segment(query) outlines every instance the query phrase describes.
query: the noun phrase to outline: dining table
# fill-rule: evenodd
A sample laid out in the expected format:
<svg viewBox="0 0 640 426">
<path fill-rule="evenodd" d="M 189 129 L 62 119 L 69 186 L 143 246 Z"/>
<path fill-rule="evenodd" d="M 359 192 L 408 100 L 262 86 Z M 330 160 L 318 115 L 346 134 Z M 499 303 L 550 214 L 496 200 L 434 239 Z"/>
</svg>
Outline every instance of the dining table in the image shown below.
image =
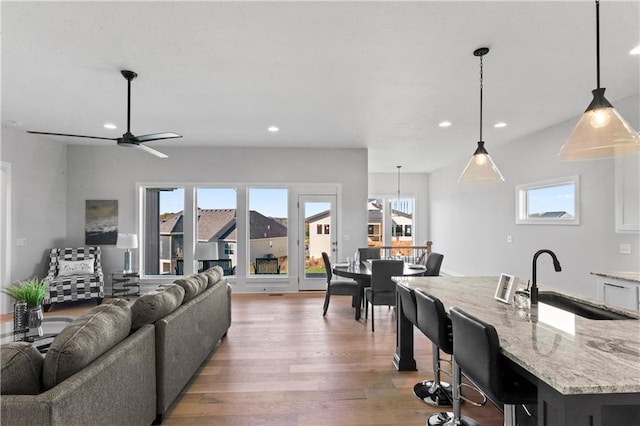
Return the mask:
<svg viewBox="0 0 640 426">
<path fill-rule="evenodd" d="M 364 289 L 371 286 L 372 269 L 371 265 L 374 260 L 366 260 L 358 263 L 354 266 L 351 266 L 347 263 L 337 263 L 332 266 L 332 271 L 334 275 L 355 280 L 358 284 L 358 294 L 357 299 L 354 304 L 355 306 L 355 320 L 358 321 L 361 317 L 361 312 L 362 302 L 364 298 Z M 422 265 L 404 262 L 404 266 L 402 276 L 422 276 L 426 271 L 426 267 Z"/>
</svg>

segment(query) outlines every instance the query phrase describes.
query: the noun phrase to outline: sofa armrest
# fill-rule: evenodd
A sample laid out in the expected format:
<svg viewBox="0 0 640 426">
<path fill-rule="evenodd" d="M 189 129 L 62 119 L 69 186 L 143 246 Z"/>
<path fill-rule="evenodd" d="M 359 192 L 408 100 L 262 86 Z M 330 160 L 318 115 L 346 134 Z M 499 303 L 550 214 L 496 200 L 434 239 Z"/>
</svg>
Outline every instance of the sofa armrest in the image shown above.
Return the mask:
<svg viewBox="0 0 640 426">
<path fill-rule="evenodd" d="M 201 365 L 208 357 L 219 341 L 227 332 L 231 322 L 230 312 L 231 306 L 230 288 L 226 279 L 222 279 L 214 285 L 155 323 L 156 328 L 157 374 L 158 399 L 157 414 L 162 415 L 168 408 Z"/>
<path fill-rule="evenodd" d="M 153 325 L 145 325 L 85 368 L 53 388 L 38 395 L 3 395 L 0 401 L 0 409 L 2 413 L 2 422 L 4 426 L 19 425 L 23 426 L 38 425 L 102 425 L 109 426 L 117 424 L 138 425 L 149 425 L 155 418 L 156 389 L 155 374 L 155 333 Z"/>
</svg>

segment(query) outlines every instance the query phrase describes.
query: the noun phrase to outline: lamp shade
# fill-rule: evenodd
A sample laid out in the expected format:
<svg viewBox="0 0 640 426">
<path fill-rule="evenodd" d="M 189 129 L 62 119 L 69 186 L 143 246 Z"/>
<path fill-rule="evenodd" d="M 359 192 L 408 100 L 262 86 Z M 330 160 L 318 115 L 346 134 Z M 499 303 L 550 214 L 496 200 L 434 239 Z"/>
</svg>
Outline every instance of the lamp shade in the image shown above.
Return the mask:
<svg viewBox="0 0 640 426">
<path fill-rule="evenodd" d="M 218 246 L 216 242 L 198 242 L 196 245 L 195 252 L 194 256 L 195 260 L 218 260 Z"/>
<path fill-rule="evenodd" d="M 130 249 L 138 248 L 138 240 L 136 234 L 118 233 L 116 245 L 117 248 Z"/>
<path fill-rule="evenodd" d="M 459 178 L 458 182 L 499 182 L 504 181 L 504 178 L 495 165 L 488 153 L 484 147 L 484 142 L 479 141 L 478 146 Z"/>
<path fill-rule="evenodd" d="M 558 155 L 561 160 L 590 160 L 616 157 L 640 151 L 640 137 L 607 100 L 604 96 L 604 88 L 592 90 L 594 99 L 583 114 L 572 132 L 560 151 Z"/>
</svg>

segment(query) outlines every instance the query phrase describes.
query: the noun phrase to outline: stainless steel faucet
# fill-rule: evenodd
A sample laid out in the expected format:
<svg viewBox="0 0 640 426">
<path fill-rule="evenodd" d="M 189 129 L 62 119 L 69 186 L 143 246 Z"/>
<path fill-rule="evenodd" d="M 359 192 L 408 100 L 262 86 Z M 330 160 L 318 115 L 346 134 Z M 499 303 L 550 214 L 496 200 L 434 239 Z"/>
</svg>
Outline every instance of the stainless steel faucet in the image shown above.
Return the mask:
<svg viewBox="0 0 640 426">
<path fill-rule="evenodd" d="M 540 255 L 544 253 L 548 253 L 552 257 L 553 261 L 554 268 L 556 272 L 561 272 L 561 266 L 555 254 L 551 250 L 543 249 L 536 252 L 533 257 L 532 266 L 532 283 L 530 291 L 531 291 L 531 304 L 537 304 L 538 302 L 537 272 L 537 259 Z"/>
</svg>

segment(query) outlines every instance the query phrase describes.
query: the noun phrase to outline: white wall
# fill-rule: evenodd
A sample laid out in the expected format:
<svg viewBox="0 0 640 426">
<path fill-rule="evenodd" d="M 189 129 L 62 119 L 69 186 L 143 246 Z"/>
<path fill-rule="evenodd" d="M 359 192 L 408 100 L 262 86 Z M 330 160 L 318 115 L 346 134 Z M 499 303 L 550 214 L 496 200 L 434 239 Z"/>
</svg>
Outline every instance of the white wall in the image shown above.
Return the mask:
<svg viewBox="0 0 640 426">
<path fill-rule="evenodd" d="M 431 213 L 430 221 L 431 237 L 444 255 L 443 272 L 465 275 L 498 275 L 502 272 L 515 274 L 525 281 L 531 277 L 533 255 L 538 249 L 549 248 L 557 254 L 564 271 L 555 274 L 549 256 L 539 257 L 538 281 L 574 292 L 596 297 L 595 280 L 589 273 L 593 271 L 640 271 L 640 254 L 639 233 L 615 233 L 614 160 L 563 162 L 557 159 L 557 154 L 576 123 L 576 118 L 518 140 L 498 148 L 493 148 L 487 139 L 487 147 L 494 161 L 505 177 L 505 182 L 493 184 L 461 184 L 457 182 L 466 160 L 432 173 L 430 177 Z M 579 174 L 581 179 L 581 224 L 577 226 L 543 225 L 515 225 L 515 185 Z M 614 102 L 618 111 L 637 129 L 639 124 L 638 96 Z M 632 247 L 632 255 L 619 255 L 619 243 L 629 243 Z M 474 140 L 469 140 L 469 153 L 474 148 Z M 507 235 L 512 235 L 513 243 L 507 243 Z"/>
<path fill-rule="evenodd" d="M 414 232 L 416 245 L 421 245 L 427 240 L 432 239 L 429 227 L 429 175 L 425 173 L 405 173 L 401 171 L 400 178 L 400 185 L 401 197 L 412 197 L 415 199 Z M 398 176 L 397 173 L 369 173 L 369 195 L 372 197 L 397 197 Z M 434 240 L 433 250 L 438 252 L 438 242 Z"/>
<path fill-rule="evenodd" d="M 1 160 L 11 164 L 11 228 L 9 282 L 0 283 L 3 288 L 12 283 L 35 276 L 44 277 L 48 268 L 48 249 L 65 244 L 67 225 L 67 203 L 66 192 L 67 150 L 65 145 L 43 139 L 39 137 L 27 134 L 24 130 L 3 126 Z M 2 302 L 0 308 L 3 313 L 12 311 L 12 301 L 1 293 Z M 27 240 L 25 245 L 17 245 L 17 239 Z"/>
<path fill-rule="evenodd" d="M 119 201 L 119 232 L 136 232 L 135 209 L 135 183 L 171 182 L 188 183 L 298 184 L 309 186 L 323 184 L 338 188 L 339 229 L 342 257 L 354 252 L 358 247 L 366 245 L 366 229 L 367 175 L 367 149 L 252 149 L 180 147 L 163 147 L 159 143 L 155 147 L 170 155 L 169 159 L 159 159 L 137 150 L 114 146 L 68 146 L 68 180 L 67 237 L 69 244 L 84 244 L 84 219 L 85 199 L 113 199 Z M 113 246 L 103 246 L 103 262 L 106 272 L 121 268 L 122 253 Z M 291 263 L 298 257 L 294 239 L 289 248 L 289 282 L 297 282 L 297 270 Z M 235 282 L 237 291 L 248 290 L 247 282 L 240 272 Z M 290 227 L 297 222 L 297 216 L 290 207 Z M 238 206 L 239 213 L 245 206 L 241 199 Z M 239 259 L 238 270 L 244 269 Z M 238 234 L 239 241 L 245 236 Z"/>
</svg>

